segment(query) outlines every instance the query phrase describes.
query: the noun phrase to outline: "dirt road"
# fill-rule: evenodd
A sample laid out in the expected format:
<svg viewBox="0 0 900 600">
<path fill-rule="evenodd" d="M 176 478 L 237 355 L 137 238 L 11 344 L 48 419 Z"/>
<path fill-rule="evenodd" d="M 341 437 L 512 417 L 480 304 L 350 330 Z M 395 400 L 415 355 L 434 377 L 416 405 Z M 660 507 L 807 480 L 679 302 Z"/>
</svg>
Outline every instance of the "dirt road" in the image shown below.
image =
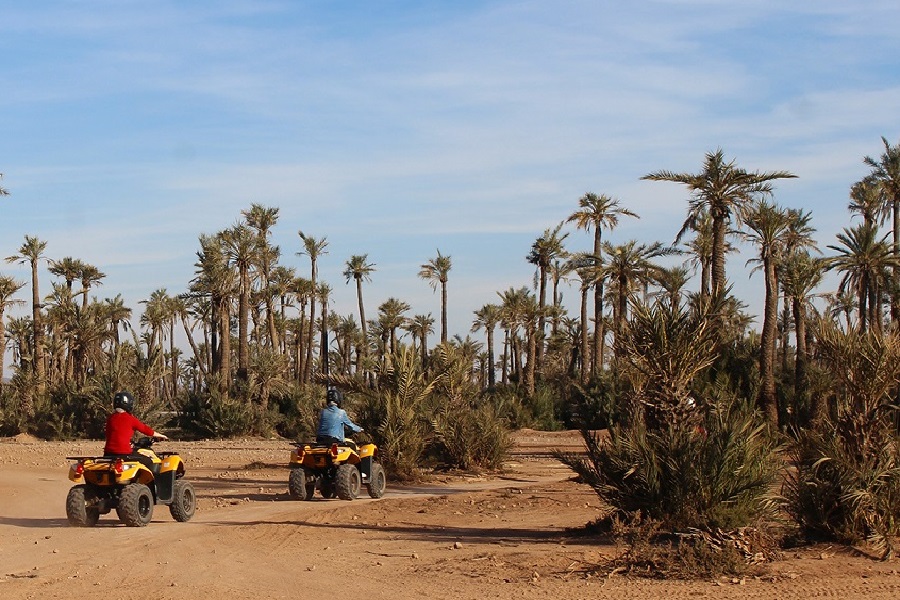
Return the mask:
<svg viewBox="0 0 900 600">
<path fill-rule="evenodd" d="M 549 455 L 553 448 L 579 449 L 578 434 L 525 432 L 517 434 L 517 451 L 501 476 L 452 478 L 402 488 L 391 484 L 383 499 L 292 501 L 286 494 L 288 443 L 282 441 L 174 442 L 166 446 L 182 453 L 198 493 L 200 508 L 189 523 L 174 522 L 165 507 L 157 506 L 152 523 L 144 528 L 124 528 L 112 514 L 104 516 L 96 528 L 71 528 L 65 521 L 64 500 L 69 486 L 65 456 L 96 454 L 100 442 L 50 443 L 23 438 L 0 440 L 0 597 L 5 600 L 98 597 L 117 599 L 258 598 L 262 600 L 352 596 L 406 600 L 426 598 L 638 598 L 676 600 L 683 598 L 777 598 L 784 600 L 823 597 L 859 599 L 896 598 L 900 590 L 898 562 L 879 563 L 845 550 L 822 548 L 803 550 L 770 567 L 765 576 L 738 581 L 656 581 L 626 576 L 598 577 L 595 568 L 620 550 L 571 531 L 596 518 L 600 502 L 591 490 L 570 480 L 571 473 Z"/>
</svg>

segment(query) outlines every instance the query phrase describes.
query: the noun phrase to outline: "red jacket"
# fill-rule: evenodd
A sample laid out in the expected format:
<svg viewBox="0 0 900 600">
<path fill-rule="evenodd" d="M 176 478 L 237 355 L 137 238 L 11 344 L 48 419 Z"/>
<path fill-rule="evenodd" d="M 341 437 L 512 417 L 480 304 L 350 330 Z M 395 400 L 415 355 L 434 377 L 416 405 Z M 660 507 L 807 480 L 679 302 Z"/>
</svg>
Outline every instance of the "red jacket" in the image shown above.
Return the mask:
<svg viewBox="0 0 900 600">
<path fill-rule="evenodd" d="M 154 435 L 154 430 L 129 413 L 116 411 L 109 416 L 106 423 L 106 441 L 103 454 L 117 454 L 128 455 L 132 453 L 131 439 L 135 430 L 150 436 Z"/>
</svg>

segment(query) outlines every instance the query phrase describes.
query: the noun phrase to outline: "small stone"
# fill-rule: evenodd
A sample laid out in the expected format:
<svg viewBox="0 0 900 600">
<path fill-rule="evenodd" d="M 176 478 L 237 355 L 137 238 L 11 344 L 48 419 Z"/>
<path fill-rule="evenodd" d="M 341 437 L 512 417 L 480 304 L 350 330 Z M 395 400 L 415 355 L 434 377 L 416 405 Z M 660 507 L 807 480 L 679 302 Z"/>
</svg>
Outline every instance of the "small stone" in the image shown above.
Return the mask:
<svg viewBox="0 0 900 600">
<path fill-rule="evenodd" d="M 455 543 L 454 541 L 453 548 L 456 549 L 461 549 L 463 545 L 462 544 L 460 541 L 456 541 Z"/>
<path fill-rule="evenodd" d="M 418 553 L 413 552 L 411 556 L 412 559 L 417 560 L 419 559 L 419 557 Z"/>
</svg>

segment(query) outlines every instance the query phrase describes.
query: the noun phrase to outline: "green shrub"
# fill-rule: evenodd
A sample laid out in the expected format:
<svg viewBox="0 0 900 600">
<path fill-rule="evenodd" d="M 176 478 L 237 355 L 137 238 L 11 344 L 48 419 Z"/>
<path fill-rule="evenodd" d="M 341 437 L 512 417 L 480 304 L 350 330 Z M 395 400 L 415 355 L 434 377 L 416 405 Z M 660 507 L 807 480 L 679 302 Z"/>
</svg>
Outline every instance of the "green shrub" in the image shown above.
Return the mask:
<svg viewBox="0 0 900 600">
<path fill-rule="evenodd" d="M 833 418 L 827 418 L 818 428 L 799 431 L 791 451 L 792 467 L 785 479 L 782 498 L 783 506 L 796 522 L 803 536 L 809 540 L 833 540 L 846 543 L 856 543 L 866 540 L 886 558 L 893 555 L 896 537 L 900 532 L 900 441 L 895 424 L 897 408 L 893 403 L 900 374 L 900 337 L 895 332 L 883 335 L 851 330 L 843 333 L 833 325 L 822 323 L 819 330 L 819 352 L 837 381 Z"/>
<path fill-rule="evenodd" d="M 683 531 L 689 528 L 715 528 L 730 529 L 752 524 L 764 510 L 763 500 L 780 466 L 777 455 L 778 446 L 752 408 L 736 403 L 714 405 L 700 416 L 699 425 L 669 424 L 650 431 L 640 420 L 611 428 L 607 439 L 596 433 L 583 431 L 588 456 L 562 455 L 562 460 L 576 471 L 612 509 L 611 514 L 622 518 L 637 514 L 644 520 L 658 521 L 670 531 Z"/>
</svg>

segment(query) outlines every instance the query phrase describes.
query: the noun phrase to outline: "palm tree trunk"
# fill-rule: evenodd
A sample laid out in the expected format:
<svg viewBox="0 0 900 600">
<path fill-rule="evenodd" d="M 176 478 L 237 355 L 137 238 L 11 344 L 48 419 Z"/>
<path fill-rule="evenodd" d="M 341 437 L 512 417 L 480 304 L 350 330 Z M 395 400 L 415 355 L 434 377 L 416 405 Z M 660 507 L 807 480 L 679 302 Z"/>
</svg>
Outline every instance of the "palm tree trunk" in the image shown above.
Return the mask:
<svg viewBox="0 0 900 600">
<path fill-rule="evenodd" d="M 586 384 L 588 380 L 590 360 L 588 352 L 589 348 L 588 339 L 588 333 L 589 329 L 588 325 L 587 308 L 588 286 L 582 284 L 581 291 L 581 300 L 580 309 L 581 329 L 580 333 L 581 343 L 581 363 L 580 380 L 582 384 Z"/>
<path fill-rule="evenodd" d="M 777 284 L 774 264 L 767 257 L 764 261 L 764 268 L 766 284 L 764 318 L 761 336 L 760 372 L 761 384 L 759 399 L 760 406 L 769 423 L 777 428 L 778 422 L 778 410 L 775 386 L 774 368 L 775 358 L 775 344 L 777 333 L 778 296 L 777 291 Z"/>
</svg>

